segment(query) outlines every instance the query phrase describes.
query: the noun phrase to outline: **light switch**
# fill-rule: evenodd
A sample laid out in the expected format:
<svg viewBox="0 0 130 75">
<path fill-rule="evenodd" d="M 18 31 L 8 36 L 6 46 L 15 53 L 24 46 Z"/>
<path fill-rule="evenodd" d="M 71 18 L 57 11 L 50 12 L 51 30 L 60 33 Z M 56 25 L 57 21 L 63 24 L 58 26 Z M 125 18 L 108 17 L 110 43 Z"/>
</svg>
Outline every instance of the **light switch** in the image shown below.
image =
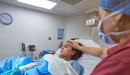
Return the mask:
<svg viewBox="0 0 130 75">
<path fill-rule="evenodd" d="M 51 37 L 48 37 L 48 40 L 51 40 Z"/>
</svg>

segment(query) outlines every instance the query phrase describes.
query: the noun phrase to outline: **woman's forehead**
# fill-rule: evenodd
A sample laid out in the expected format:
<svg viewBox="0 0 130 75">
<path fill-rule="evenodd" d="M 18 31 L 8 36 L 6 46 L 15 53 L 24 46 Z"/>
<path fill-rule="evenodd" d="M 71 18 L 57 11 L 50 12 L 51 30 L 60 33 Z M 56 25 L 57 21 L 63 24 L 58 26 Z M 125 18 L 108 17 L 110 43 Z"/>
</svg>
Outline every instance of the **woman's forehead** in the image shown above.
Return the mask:
<svg viewBox="0 0 130 75">
<path fill-rule="evenodd" d="M 70 42 L 66 42 L 63 44 L 70 46 L 72 45 L 70 45 L 71 43 Z"/>
</svg>

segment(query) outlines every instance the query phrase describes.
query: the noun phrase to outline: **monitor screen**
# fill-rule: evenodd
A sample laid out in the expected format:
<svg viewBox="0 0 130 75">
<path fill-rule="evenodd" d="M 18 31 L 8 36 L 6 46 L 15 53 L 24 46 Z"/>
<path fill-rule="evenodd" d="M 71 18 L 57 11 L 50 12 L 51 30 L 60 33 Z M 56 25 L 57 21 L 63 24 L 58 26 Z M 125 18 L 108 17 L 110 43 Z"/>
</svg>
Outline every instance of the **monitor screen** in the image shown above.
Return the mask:
<svg viewBox="0 0 130 75">
<path fill-rule="evenodd" d="M 36 51 L 35 45 L 29 45 L 29 51 Z"/>
</svg>

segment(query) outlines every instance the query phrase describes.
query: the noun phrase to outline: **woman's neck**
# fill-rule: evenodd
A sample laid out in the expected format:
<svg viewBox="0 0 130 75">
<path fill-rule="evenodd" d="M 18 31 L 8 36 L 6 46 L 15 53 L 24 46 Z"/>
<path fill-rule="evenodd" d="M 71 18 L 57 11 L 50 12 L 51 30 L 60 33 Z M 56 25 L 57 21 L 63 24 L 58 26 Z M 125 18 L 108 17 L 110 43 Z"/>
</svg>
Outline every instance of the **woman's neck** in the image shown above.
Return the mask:
<svg viewBox="0 0 130 75">
<path fill-rule="evenodd" d="M 130 39 L 130 35 L 128 35 L 120 39 L 120 43 L 124 43 L 126 41 Z"/>
<path fill-rule="evenodd" d="M 71 60 L 71 58 L 61 58 L 67 61 Z"/>
</svg>

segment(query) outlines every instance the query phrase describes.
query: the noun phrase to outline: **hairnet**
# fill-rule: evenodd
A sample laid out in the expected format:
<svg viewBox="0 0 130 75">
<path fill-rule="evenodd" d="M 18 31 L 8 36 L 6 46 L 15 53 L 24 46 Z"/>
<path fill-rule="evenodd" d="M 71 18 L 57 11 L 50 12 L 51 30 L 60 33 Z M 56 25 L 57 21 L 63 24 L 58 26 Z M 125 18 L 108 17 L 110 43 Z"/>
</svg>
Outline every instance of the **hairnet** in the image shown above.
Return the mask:
<svg viewBox="0 0 130 75">
<path fill-rule="evenodd" d="M 99 7 L 102 8 L 109 10 L 113 12 L 117 12 L 118 10 L 118 13 L 125 14 L 130 16 L 130 0 L 100 0 Z"/>
</svg>

